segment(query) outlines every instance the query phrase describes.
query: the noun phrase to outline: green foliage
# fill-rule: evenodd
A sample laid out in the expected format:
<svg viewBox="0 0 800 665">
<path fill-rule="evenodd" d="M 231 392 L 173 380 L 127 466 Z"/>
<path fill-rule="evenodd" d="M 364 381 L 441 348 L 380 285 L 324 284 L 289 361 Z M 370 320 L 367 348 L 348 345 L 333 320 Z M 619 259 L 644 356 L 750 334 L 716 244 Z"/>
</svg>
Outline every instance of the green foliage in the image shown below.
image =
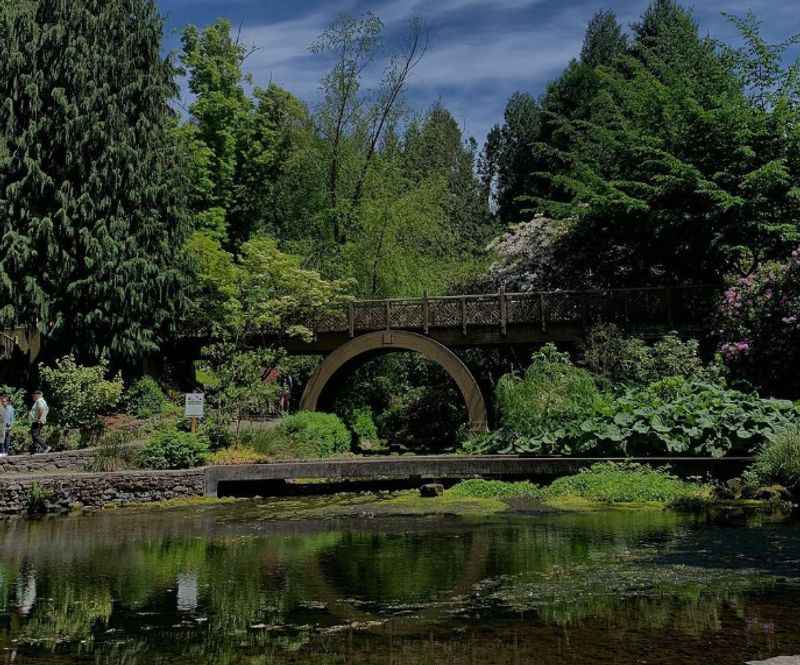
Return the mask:
<svg viewBox="0 0 800 665">
<path fill-rule="evenodd" d="M 220 243 L 206 234 L 196 233 L 189 242 L 188 247 L 195 264 L 197 282 L 195 299 L 188 323 L 203 329 L 210 329 L 228 338 L 240 338 L 247 334 L 268 333 L 307 337 L 311 333 L 304 324 L 326 308 L 343 300 L 347 282 L 323 280 L 317 272 L 303 269 L 301 257 L 287 254 L 279 250 L 275 241 L 266 237 L 255 237 L 242 244 L 239 254 L 235 257 L 223 249 Z"/>
<path fill-rule="evenodd" d="M 102 359 L 98 365 L 86 366 L 78 364 L 73 356 L 65 356 L 55 362 L 54 367 L 40 366 L 40 374 L 50 409 L 50 417 L 65 428 L 79 429 L 84 440 L 98 434 L 103 429 L 99 416 L 111 413 L 118 404 L 123 393 L 124 385 L 120 373 L 108 379 L 108 361 Z"/>
<path fill-rule="evenodd" d="M 464 497 L 489 498 L 507 498 L 520 497 L 538 500 L 544 500 L 545 492 L 541 487 L 527 481 L 519 482 L 511 482 L 477 479 L 470 479 L 461 481 L 446 491 L 449 496 Z"/>
<path fill-rule="evenodd" d="M 262 416 L 268 414 L 270 405 L 277 399 L 279 388 L 277 384 L 264 381 L 264 371 L 277 364 L 279 356 L 270 349 L 240 350 L 234 342 L 220 342 L 205 350 L 206 357 L 203 362 L 212 369 L 216 380 L 215 384 L 207 387 L 206 395 L 212 421 L 206 426 L 212 434 L 211 438 L 216 448 L 223 443 L 228 435 L 220 430 L 226 430 L 231 422 L 236 423 L 236 437 L 241 421 L 248 416 Z"/>
<path fill-rule="evenodd" d="M 236 440 L 236 434 L 231 431 L 230 420 L 224 416 L 224 409 L 221 416 L 220 413 L 207 415 L 200 423 L 199 431 L 201 435 L 208 439 L 211 450 L 217 450 L 226 448 L 235 444 Z"/>
<path fill-rule="evenodd" d="M 105 433 L 98 442 L 91 462 L 86 470 L 94 472 L 111 472 L 125 470 L 134 466 L 136 455 L 131 445 L 136 438 L 135 433 L 127 430 L 119 430 Z"/>
<path fill-rule="evenodd" d="M 574 496 L 606 503 L 651 502 L 662 502 L 666 503 L 701 496 L 707 493 L 706 487 L 682 480 L 662 469 L 656 469 L 643 465 L 627 463 L 621 464 L 608 462 L 596 464 L 576 475 L 557 479 L 545 491 L 549 498 L 564 496 Z"/>
<path fill-rule="evenodd" d="M 127 412 L 141 418 L 147 418 L 161 414 L 167 402 L 166 398 L 157 381 L 151 377 L 146 376 L 139 379 L 125 390 L 123 397 L 123 402 Z"/>
<path fill-rule="evenodd" d="M 584 351 L 585 363 L 592 373 L 614 384 L 635 384 L 644 385 L 666 378 L 676 376 L 702 378 L 712 380 L 718 375 L 715 368 L 705 368 L 699 352 L 699 343 L 694 339 L 685 341 L 674 335 L 667 335 L 654 344 L 649 346 L 639 338 L 625 336 L 613 323 L 594 327 L 588 335 Z"/>
<path fill-rule="evenodd" d="M 773 435 L 757 454 L 755 462 L 746 473 L 746 478 L 750 484 L 757 485 L 779 484 L 792 489 L 800 487 L 800 426 L 796 425 Z"/>
<path fill-rule="evenodd" d="M 152 0 L 87 0 L 80 2 L 38 0 L 32 9 L 12 17 L 0 15 L 0 138 L 0 296 L 0 321 L 13 321 L 47 333 L 50 353 L 74 351 L 82 358 L 96 360 L 109 354 L 118 362 L 133 362 L 156 349 L 181 308 L 181 252 L 185 228 L 183 172 L 176 168 L 177 148 L 172 133 L 174 114 L 169 102 L 176 94 L 175 67 L 161 55 L 162 21 Z M 114 44 L 113 57 L 109 57 L 107 44 Z"/>
<path fill-rule="evenodd" d="M 509 100 L 504 125 L 489 133 L 483 163 L 490 165 L 487 191 L 495 191 L 500 221 L 517 224 L 536 212 L 574 222 L 568 234 L 559 238 L 549 251 L 562 276 L 559 288 L 594 286 L 641 286 L 649 284 L 720 283 L 729 273 L 748 274 L 767 259 L 781 257 L 800 237 L 798 224 L 800 165 L 796 157 L 800 136 L 800 99 L 796 66 L 787 63 L 787 49 L 798 41 L 795 36 L 776 46 L 765 43 L 754 18 L 732 19 L 742 34 L 745 47 L 736 51 L 703 37 L 690 12 L 673 0 L 652 0 L 627 44 L 612 16 L 600 15 L 588 26 L 583 60 L 572 62 L 539 102 L 516 95 Z M 545 280 L 534 287 L 548 288 Z"/>
<path fill-rule="evenodd" d="M 673 475 L 667 469 L 657 469 L 641 464 L 608 462 L 595 464 L 575 475 L 557 479 L 549 486 L 544 488 L 529 482 L 511 482 L 476 479 L 462 481 L 446 491 L 448 495 L 459 497 L 498 498 L 512 498 L 519 497 L 542 501 L 567 497 L 576 497 L 604 503 L 637 503 L 652 502 L 669 503 L 701 498 L 708 494 L 708 487 L 685 481 Z"/>
<path fill-rule="evenodd" d="M 277 427 L 259 428 L 243 432 L 241 437 L 242 445 L 232 447 L 226 450 L 233 451 L 244 448 L 246 457 L 252 453 L 259 455 L 261 460 L 284 460 L 317 459 L 342 456 L 350 452 L 351 435 L 342 421 L 332 414 L 301 412 L 284 418 Z M 220 459 L 227 460 L 219 463 L 237 463 L 238 455 L 235 451 L 227 455 L 220 452 Z"/>
<path fill-rule="evenodd" d="M 362 407 L 355 410 L 351 415 L 351 426 L 355 434 L 359 441 L 374 442 L 379 439 L 378 429 L 375 423 L 373 414 L 371 409 L 367 407 Z"/>
<path fill-rule="evenodd" d="M 328 457 L 349 452 L 352 439 L 350 432 L 342 421 L 333 414 L 317 412 L 300 412 L 286 417 L 280 422 L 279 431 L 300 445 L 311 445 L 315 447 L 319 457 Z"/>
<path fill-rule="evenodd" d="M 557 430 L 566 419 L 581 419 L 603 409 L 602 398 L 589 372 L 575 367 L 570 361 L 568 354 L 560 353 L 554 345 L 549 344 L 533 355 L 531 364 L 523 376 L 505 375 L 498 383 L 496 391 L 496 402 L 500 417 L 501 426 L 515 432 L 531 435 L 536 432 Z"/>
<path fill-rule="evenodd" d="M 616 395 L 600 393 L 587 373 L 572 366 L 568 359 L 553 348 L 544 348 L 523 378 L 507 376 L 498 384 L 498 404 L 502 429 L 496 434 L 474 438 L 464 446 L 468 451 L 536 454 L 617 456 L 656 455 L 722 456 L 728 454 L 747 454 L 757 449 L 769 436 L 800 420 L 800 411 L 792 402 L 766 399 L 695 378 L 673 376 L 649 384 L 629 386 Z"/>
<path fill-rule="evenodd" d="M 33 481 L 27 493 L 25 506 L 27 514 L 32 516 L 41 515 L 47 512 L 49 502 L 53 499 L 54 493 L 52 490 L 44 487 L 37 481 Z"/>
<path fill-rule="evenodd" d="M 625 53 L 628 45 L 626 37 L 613 11 L 603 10 L 596 13 L 591 20 L 587 28 L 581 52 L 580 59 L 583 64 L 593 67 L 611 65 L 620 56 Z"/>
<path fill-rule="evenodd" d="M 250 96 L 244 89 L 253 83 L 243 72 L 243 62 L 251 50 L 232 34 L 230 21 L 221 19 L 202 30 L 190 25 L 183 31 L 181 60 L 189 76 L 189 88 L 195 97 L 189 109 L 192 121 L 179 129 L 192 187 L 191 205 L 195 216 L 194 227 L 235 248 L 255 233 L 271 232 L 285 237 L 288 224 L 301 221 L 308 213 L 303 190 L 297 191 L 296 162 L 313 141 L 313 126 L 307 109 L 299 100 L 272 82 L 265 88 L 255 86 Z"/>
<path fill-rule="evenodd" d="M 541 169 L 541 162 L 532 149 L 534 142 L 540 139 L 542 120 L 542 111 L 537 101 L 527 93 L 515 92 L 506 105 L 503 125 L 494 127 L 488 135 L 483 157 L 481 161 L 481 173 L 485 194 L 487 198 L 494 192 L 499 220 L 506 224 L 517 224 L 524 221 L 521 211 L 527 206 L 519 201 L 520 196 L 530 193 L 533 182 L 533 174 Z"/>
<path fill-rule="evenodd" d="M 188 432 L 183 432 L 176 429 L 167 429 L 155 433 L 148 441 L 144 448 L 137 454 L 136 459 L 138 465 L 144 468 L 161 470 L 172 469 L 183 469 L 196 467 L 202 465 L 205 461 L 209 451 L 209 445 L 206 437 Z"/>
</svg>

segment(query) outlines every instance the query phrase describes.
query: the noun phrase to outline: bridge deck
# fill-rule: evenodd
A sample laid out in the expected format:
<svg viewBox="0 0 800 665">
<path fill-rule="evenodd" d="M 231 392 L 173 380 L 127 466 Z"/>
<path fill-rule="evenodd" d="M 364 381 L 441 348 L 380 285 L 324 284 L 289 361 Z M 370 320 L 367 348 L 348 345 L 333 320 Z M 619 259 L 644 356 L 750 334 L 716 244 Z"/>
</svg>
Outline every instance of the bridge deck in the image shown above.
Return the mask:
<svg viewBox="0 0 800 665">
<path fill-rule="evenodd" d="M 313 331 L 315 338 L 310 342 L 283 340 L 282 344 L 292 352 L 327 352 L 339 347 L 349 339 L 364 333 L 385 330 L 404 330 L 422 333 L 449 347 L 491 345 L 549 341 L 581 340 L 588 328 L 599 322 L 615 323 L 629 331 L 646 336 L 662 334 L 667 331 L 700 332 L 706 329 L 721 290 L 712 286 L 621 289 L 598 291 L 566 291 L 514 293 L 502 291 L 494 294 L 354 301 L 329 308 L 312 320 L 299 322 Z"/>
<path fill-rule="evenodd" d="M 668 464 L 678 473 L 685 475 L 710 475 L 722 478 L 732 477 L 742 471 L 753 458 L 741 457 L 713 458 L 533 458 L 513 456 L 453 456 L 378 457 L 363 459 L 328 460 L 207 467 L 206 472 L 206 495 L 218 497 L 220 484 L 307 479 L 335 481 L 368 481 L 418 479 L 423 480 L 450 480 L 480 477 L 487 478 L 549 478 L 572 474 L 599 462 L 634 462 L 660 467 Z"/>
</svg>

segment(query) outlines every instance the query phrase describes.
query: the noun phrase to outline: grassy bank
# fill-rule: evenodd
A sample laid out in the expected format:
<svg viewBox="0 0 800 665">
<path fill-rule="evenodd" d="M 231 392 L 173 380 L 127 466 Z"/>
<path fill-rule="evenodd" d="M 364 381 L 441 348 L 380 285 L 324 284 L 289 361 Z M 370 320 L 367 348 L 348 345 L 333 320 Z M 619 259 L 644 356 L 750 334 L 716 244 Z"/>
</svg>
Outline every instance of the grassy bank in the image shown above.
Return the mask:
<svg viewBox="0 0 800 665">
<path fill-rule="evenodd" d="M 529 482 L 516 483 L 475 479 L 463 481 L 448 490 L 449 495 L 464 497 L 489 497 L 502 499 L 519 498 L 547 503 L 563 503 L 571 499 L 576 499 L 608 505 L 632 503 L 641 504 L 651 503 L 665 505 L 692 500 L 706 500 L 711 498 L 712 489 L 709 485 L 685 481 L 661 469 L 656 469 L 638 464 L 622 464 L 609 462 L 597 464 L 575 475 L 557 479 L 545 488 Z"/>
</svg>

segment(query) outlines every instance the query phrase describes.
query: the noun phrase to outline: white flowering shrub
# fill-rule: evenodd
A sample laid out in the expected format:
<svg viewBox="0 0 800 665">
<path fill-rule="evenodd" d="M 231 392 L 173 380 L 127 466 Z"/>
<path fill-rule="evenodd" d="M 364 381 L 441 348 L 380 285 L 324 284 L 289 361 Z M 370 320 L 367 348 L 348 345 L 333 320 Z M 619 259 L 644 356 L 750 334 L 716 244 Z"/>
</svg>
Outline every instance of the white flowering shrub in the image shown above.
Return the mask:
<svg viewBox="0 0 800 665">
<path fill-rule="evenodd" d="M 573 225 L 573 221 L 552 219 L 538 214 L 530 221 L 515 225 L 510 230 L 493 241 L 487 249 L 495 255 L 495 260 L 490 269 L 491 280 L 495 285 L 505 285 L 507 289 L 515 291 L 532 291 L 557 286 L 563 288 L 565 281 L 565 263 L 558 259 L 558 251 Z"/>
</svg>

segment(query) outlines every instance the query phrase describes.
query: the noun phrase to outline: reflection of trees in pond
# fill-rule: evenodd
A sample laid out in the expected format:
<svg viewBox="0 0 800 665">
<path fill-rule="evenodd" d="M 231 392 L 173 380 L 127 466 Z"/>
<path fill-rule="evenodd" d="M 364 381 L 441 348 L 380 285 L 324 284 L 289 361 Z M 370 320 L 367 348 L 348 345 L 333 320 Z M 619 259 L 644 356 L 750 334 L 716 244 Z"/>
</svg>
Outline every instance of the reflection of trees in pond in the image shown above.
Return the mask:
<svg viewBox="0 0 800 665">
<path fill-rule="evenodd" d="M 287 536 L 270 533 L 208 537 L 157 531 L 115 542 L 112 537 L 90 539 L 91 546 L 52 527 L 37 533 L 54 535 L 52 546 L 44 539 L 0 554 L 0 600 L 13 613 L 9 638 L 48 639 L 47 649 L 59 637 L 86 643 L 96 663 L 254 665 L 289 662 L 325 662 L 326 644 L 334 651 L 347 644 L 341 635 L 324 636 L 295 627 L 303 624 L 329 626 L 389 615 L 409 603 L 414 613 L 355 638 L 366 645 L 390 632 L 398 638 L 472 624 L 451 614 L 462 610 L 488 627 L 516 621 L 532 625 L 559 625 L 566 636 L 593 622 L 602 623 L 620 639 L 634 629 L 694 637 L 719 630 L 721 614 L 733 614 L 758 626 L 743 594 L 762 587 L 759 579 L 724 571 L 663 565 L 659 558 L 687 543 L 685 520 L 667 513 L 633 513 L 629 512 L 530 517 L 505 516 L 471 523 L 455 520 L 429 527 L 413 521 L 405 533 L 326 532 Z M 12 609 L 22 603 L 30 578 L 35 582 L 36 598 L 26 619 Z M 523 613 L 522 619 L 511 619 L 509 610 Z M 325 606 L 309 606 L 309 601 L 325 601 Z"/>
<path fill-rule="evenodd" d="M 477 531 L 454 534 L 403 534 L 387 535 L 363 533 L 347 533 L 336 546 L 325 551 L 320 561 L 321 568 L 327 582 L 342 594 L 382 603 L 399 603 L 426 600 L 440 592 L 453 591 L 463 576 L 464 570 L 474 550 L 474 539 L 484 537 Z"/>
<path fill-rule="evenodd" d="M 463 528 L 400 534 L 348 533 L 321 558 L 320 565 L 328 583 L 343 593 L 378 602 L 410 602 L 433 597 L 438 592 L 469 591 L 461 588 L 467 565 L 475 566 L 476 552 L 480 552 L 479 572 L 483 575 L 533 573 L 570 562 L 582 561 L 599 551 L 623 551 L 644 539 L 675 531 L 687 520 L 676 514 L 663 511 L 628 512 L 594 512 L 539 518 L 534 522 L 527 518 L 510 518 L 482 525 L 479 529 Z"/>
<path fill-rule="evenodd" d="M 36 569 L 23 560 L 4 567 L 0 589 L 5 606 L 18 607 L 24 604 L 29 615 L 13 636 L 29 642 L 42 641 L 55 645 L 58 640 L 78 641 L 91 639 L 96 632 L 101 634 L 110 626 L 130 632 L 140 632 L 150 621 L 174 623 L 189 608 L 179 606 L 187 600 L 187 581 L 192 587 L 190 604 L 208 615 L 193 625 L 211 638 L 219 635 L 227 638 L 249 629 L 254 623 L 280 623 L 307 596 L 302 573 L 303 560 L 336 543 L 339 537 L 335 532 L 313 536 L 264 540 L 251 538 L 208 541 L 198 539 L 150 541 L 122 548 L 99 547 L 87 560 L 74 560 L 65 551 L 65 561 L 58 563 L 47 552 Z M 197 641 L 197 631 L 184 635 L 192 641 Z M 119 606 L 112 618 L 112 598 Z M 28 591 L 35 588 L 36 596 Z"/>
</svg>

